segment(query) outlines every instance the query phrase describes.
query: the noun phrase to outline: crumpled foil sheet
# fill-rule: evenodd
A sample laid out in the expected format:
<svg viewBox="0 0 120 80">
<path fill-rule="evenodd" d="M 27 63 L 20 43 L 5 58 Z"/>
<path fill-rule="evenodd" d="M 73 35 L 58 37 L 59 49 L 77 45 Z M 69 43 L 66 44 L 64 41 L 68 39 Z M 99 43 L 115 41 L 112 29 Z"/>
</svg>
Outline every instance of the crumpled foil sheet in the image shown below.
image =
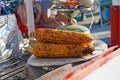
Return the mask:
<svg viewBox="0 0 120 80">
<path fill-rule="evenodd" d="M 17 56 L 20 54 L 18 52 L 21 50 L 24 45 L 23 42 L 23 38 L 21 32 L 19 31 L 16 18 L 14 14 L 10 14 L 12 15 L 8 15 L 0 16 L 0 61 L 10 58 L 12 56 Z"/>
</svg>

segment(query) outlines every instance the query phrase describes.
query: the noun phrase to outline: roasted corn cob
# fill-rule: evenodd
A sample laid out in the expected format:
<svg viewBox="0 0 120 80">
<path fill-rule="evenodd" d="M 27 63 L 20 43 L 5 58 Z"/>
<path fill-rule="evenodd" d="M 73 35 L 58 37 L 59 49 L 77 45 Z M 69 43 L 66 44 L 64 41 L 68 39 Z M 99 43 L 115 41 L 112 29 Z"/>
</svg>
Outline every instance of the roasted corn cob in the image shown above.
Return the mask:
<svg viewBox="0 0 120 80">
<path fill-rule="evenodd" d="M 40 29 L 36 31 L 36 39 L 41 42 L 57 43 L 64 44 L 74 44 L 79 45 L 85 43 L 89 43 L 94 39 L 88 34 L 84 34 L 86 33 L 72 31 L 62 30 L 48 29 Z"/>
<path fill-rule="evenodd" d="M 33 46 L 33 50 L 32 51 L 33 55 L 37 56 L 35 57 L 51 58 L 59 58 L 72 57 L 70 58 L 77 57 L 82 57 L 86 55 L 91 54 L 94 49 L 93 45 L 89 43 L 78 45 L 74 45 L 64 44 L 60 44 L 46 43 L 41 42 L 41 43 L 34 44 Z"/>
</svg>

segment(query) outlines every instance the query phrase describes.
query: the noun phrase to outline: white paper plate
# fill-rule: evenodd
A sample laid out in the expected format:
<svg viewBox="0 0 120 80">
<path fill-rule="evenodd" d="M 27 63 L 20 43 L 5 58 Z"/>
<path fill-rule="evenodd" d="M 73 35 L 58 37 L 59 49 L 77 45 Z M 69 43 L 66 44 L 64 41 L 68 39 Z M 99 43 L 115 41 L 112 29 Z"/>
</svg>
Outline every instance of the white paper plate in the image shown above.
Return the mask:
<svg viewBox="0 0 120 80">
<path fill-rule="evenodd" d="M 29 65 L 38 67 L 43 66 L 55 66 L 64 65 L 64 64 L 76 62 L 81 61 L 86 61 L 95 57 L 101 54 L 106 51 L 108 47 L 106 43 L 100 40 L 95 40 L 91 43 L 95 46 L 95 52 L 94 50 L 93 55 L 84 57 L 85 58 L 53 58 L 55 59 L 51 58 L 37 58 L 33 55 L 29 58 L 27 62 L 28 64 Z"/>
</svg>

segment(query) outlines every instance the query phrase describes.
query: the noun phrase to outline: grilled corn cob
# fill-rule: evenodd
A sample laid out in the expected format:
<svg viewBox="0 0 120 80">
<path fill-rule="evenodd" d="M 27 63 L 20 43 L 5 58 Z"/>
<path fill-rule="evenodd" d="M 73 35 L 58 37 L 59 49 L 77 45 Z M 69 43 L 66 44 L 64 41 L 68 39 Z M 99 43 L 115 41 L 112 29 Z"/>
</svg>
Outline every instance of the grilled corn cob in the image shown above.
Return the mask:
<svg viewBox="0 0 120 80">
<path fill-rule="evenodd" d="M 36 31 L 36 39 L 41 42 L 57 43 L 64 44 L 79 44 L 77 45 L 84 43 L 89 43 L 94 39 L 88 34 L 84 34 L 86 33 L 72 31 L 62 30 L 48 29 L 40 29 Z"/>
<path fill-rule="evenodd" d="M 37 56 L 35 57 L 51 58 L 58 58 L 73 57 L 71 58 L 76 57 L 83 57 L 84 56 L 92 53 L 93 49 L 94 48 L 92 44 L 89 43 L 78 45 L 62 44 L 57 44 L 49 43 L 45 43 L 41 42 L 41 43 L 34 44 L 33 46 L 33 50 L 32 51 L 33 55 Z"/>
</svg>

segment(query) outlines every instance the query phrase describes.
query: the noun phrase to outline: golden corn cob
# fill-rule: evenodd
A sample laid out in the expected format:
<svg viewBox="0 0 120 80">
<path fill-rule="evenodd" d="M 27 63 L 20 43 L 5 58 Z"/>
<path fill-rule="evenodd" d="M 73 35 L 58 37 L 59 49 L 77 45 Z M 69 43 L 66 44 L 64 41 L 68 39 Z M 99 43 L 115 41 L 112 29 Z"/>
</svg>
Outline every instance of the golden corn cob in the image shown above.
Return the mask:
<svg viewBox="0 0 120 80">
<path fill-rule="evenodd" d="M 60 44 L 46 43 L 41 43 L 43 42 L 35 44 L 33 46 L 33 50 L 32 51 L 33 55 L 35 55 L 37 57 L 52 58 L 58 58 L 73 57 L 83 57 L 84 56 L 92 53 L 93 49 L 94 48 L 92 44 L 88 43 L 79 45 L 74 45 L 64 44 Z"/>
<path fill-rule="evenodd" d="M 86 33 L 72 31 L 62 30 L 48 29 L 40 29 L 36 31 L 36 39 L 41 42 L 57 43 L 64 44 L 79 44 L 77 45 L 84 43 L 89 43 L 94 39 L 88 34 L 84 34 Z"/>
</svg>

